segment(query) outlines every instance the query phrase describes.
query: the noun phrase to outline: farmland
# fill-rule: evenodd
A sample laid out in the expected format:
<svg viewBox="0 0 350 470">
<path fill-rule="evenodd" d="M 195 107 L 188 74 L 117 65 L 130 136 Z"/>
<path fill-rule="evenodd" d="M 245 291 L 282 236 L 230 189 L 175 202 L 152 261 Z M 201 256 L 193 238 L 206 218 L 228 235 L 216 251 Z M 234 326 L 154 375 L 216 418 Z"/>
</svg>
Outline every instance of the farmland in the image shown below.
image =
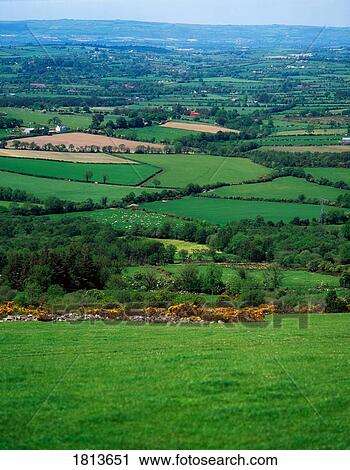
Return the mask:
<svg viewBox="0 0 350 470">
<path fill-rule="evenodd" d="M 215 134 L 219 132 L 228 132 L 239 133 L 239 131 L 232 129 L 227 128 L 220 126 L 215 126 L 203 123 L 197 122 L 175 122 L 171 121 L 162 125 L 163 128 L 179 129 L 198 132 L 202 132 L 211 133 Z"/>
<path fill-rule="evenodd" d="M 0 157 L 4 156 L 20 158 L 32 158 L 46 160 L 52 160 L 76 163 L 95 163 L 124 164 L 134 164 L 136 163 L 132 160 L 113 155 L 100 153 L 94 152 L 96 153 L 64 152 L 46 151 L 24 150 L 4 149 L 0 149 Z"/>
<path fill-rule="evenodd" d="M 160 181 L 161 186 L 168 187 L 184 187 L 190 183 L 194 183 L 203 185 L 220 182 L 231 183 L 236 183 L 257 178 L 266 174 L 269 170 L 246 159 L 240 158 L 228 158 L 200 155 L 191 155 L 187 156 L 181 155 L 147 155 L 143 156 L 137 155 L 134 160 L 162 168 L 164 171 L 153 179 Z"/>
<path fill-rule="evenodd" d="M 50 178 L 81 181 L 89 181 L 102 183 L 107 182 L 110 184 L 129 185 L 138 185 L 156 173 L 159 169 L 150 165 L 144 164 L 95 164 L 75 163 L 51 161 L 35 159 L 25 159 L 4 157 L 0 157 L 0 170 L 5 171 L 43 177 Z"/>
<path fill-rule="evenodd" d="M 171 448 L 220 449 L 347 449 L 350 430 L 346 388 L 340 385 L 339 377 L 349 377 L 349 343 L 345 341 L 349 327 L 349 315 L 312 315 L 307 329 L 298 329 L 297 320 L 283 317 L 283 328 L 261 328 L 238 325 L 231 327 L 213 325 L 202 328 L 188 326 L 180 328 L 159 326 L 110 325 L 102 323 L 81 323 L 74 325 L 61 323 L 1 324 L 1 373 L 5 379 L 1 382 L 0 407 L 0 445 L 2 449 L 68 449 L 85 448 L 166 449 Z M 93 404 L 93 411 L 85 403 Z"/>
<path fill-rule="evenodd" d="M 207 221 L 208 222 L 219 224 L 224 224 L 231 221 L 245 219 L 254 219 L 259 216 L 271 221 L 276 222 L 280 221 L 289 222 L 296 217 L 315 219 L 320 218 L 320 206 L 307 204 L 281 203 L 232 200 L 222 199 L 213 199 L 202 197 L 193 197 L 169 201 L 144 204 L 143 207 L 152 211 L 168 214 L 174 214 L 178 216 L 184 216 Z"/>
<path fill-rule="evenodd" d="M 94 201 L 98 201 L 103 197 L 107 197 L 111 200 L 119 200 L 130 193 L 140 194 L 144 191 L 152 191 L 152 189 L 146 189 L 123 186 L 114 187 L 110 185 L 55 180 L 44 178 L 23 175 L 1 171 L 0 174 L 0 186 L 24 190 L 42 199 L 48 198 L 54 195 L 55 196 L 65 200 L 78 201 L 84 201 L 90 198 Z"/>
<path fill-rule="evenodd" d="M 341 140 L 350 134 L 350 28 L 290 26 L 215 26 L 148 23 L 129 21 L 0 21 L 0 373 L 0 449 L 349 449 L 350 422 L 348 405 L 350 293 L 350 147 Z"/>
<path fill-rule="evenodd" d="M 282 177 L 269 182 L 250 184 L 228 186 L 217 189 L 212 193 L 222 197 L 244 197 L 278 199 L 296 199 L 303 194 L 308 199 L 326 199 L 330 201 L 335 201 L 340 194 L 347 194 L 347 191 L 330 187 L 320 186 L 320 185 L 308 182 L 304 179 L 292 177 Z M 316 171 L 315 176 L 319 177 L 321 175 Z M 328 171 L 328 179 L 330 175 Z"/>
</svg>

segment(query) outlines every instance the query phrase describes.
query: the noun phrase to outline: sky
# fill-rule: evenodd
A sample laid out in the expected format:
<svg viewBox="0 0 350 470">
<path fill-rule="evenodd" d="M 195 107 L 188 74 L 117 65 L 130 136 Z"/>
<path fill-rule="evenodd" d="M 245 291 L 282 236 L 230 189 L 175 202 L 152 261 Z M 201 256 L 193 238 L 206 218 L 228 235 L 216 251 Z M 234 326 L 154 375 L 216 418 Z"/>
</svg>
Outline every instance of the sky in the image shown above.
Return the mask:
<svg viewBox="0 0 350 470">
<path fill-rule="evenodd" d="M 63 18 L 80 19 L 123 19 L 179 23 L 218 24 L 280 24 L 336 26 L 350 26 L 350 0 L 0 0 L 0 20 L 47 19 L 59 19 Z"/>
</svg>

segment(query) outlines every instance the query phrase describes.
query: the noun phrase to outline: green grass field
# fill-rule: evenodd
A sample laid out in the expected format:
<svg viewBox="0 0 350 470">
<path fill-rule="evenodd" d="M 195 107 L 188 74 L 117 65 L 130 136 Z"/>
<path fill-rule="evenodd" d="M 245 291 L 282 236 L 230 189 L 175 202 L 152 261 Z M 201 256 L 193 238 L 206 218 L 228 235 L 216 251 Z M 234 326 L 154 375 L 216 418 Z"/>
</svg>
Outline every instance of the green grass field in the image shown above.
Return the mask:
<svg viewBox="0 0 350 470">
<path fill-rule="evenodd" d="M 190 134 L 199 134 L 195 131 L 184 130 L 180 129 L 165 128 L 160 126 L 150 126 L 152 127 L 137 128 L 133 129 L 121 130 L 117 132 L 117 136 L 124 138 L 131 138 L 134 140 L 138 140 L 150 142 L 161 143 L 172 143 L 184 136 L 188 136 Z"/>
<path fill-rule="evenodd" d="M 297 199 L 299 195 L 305 194 L 306 198 L 317 199 L 323 198 L 334 202 L 340 194 L 347 194 L 347 191 L 311 183 L 301 178 L 289 177 L 281 177 L 270 182 L 251 184 L 239 185 L 223 187 L 212 192 L 222 197 L 240 196 L 244 197 Z"/>
<path fill-rule="evenodd" d="M 72 182 L 22 175 L 0 171 L 0 186 L 24 190 L 42 199 L 55 196 L 61 199 L 79 202 L 90 198 L 94 201 L 99 201 L 103 197 L 107 197 L 112 201 L 121 199 L 132 192 L 138 195 L 145 191 L 154 191 L 149 189 L 121 186 L 117 186 L 98 184 L 91 184 L 79 182 Z"/>
<path fill-rule="evenodd" d="M 92 323 L 0 323 L 1 380 L 0 385 L 0 449 L 349 449 L 350 413 L 346 383 L 350 375 L 349 314 L 310 315 L 301 329 L 296 318 L 282 317 L 282 328 L 274 328 L 270 320 L 264 327 L 236 325 L 229 327 L 220 325 L 172 327 L 157 325 L 143 325 Z"/>
<path fill-rule="evenodd" d="M 82 114 L 64 114 L 49 112 L 33 111 L 29 109 L 16 108 L 12 107 L 0 107 L 0 113 L 6 113 L 7 117 L 16 119 L 23 120 L 24 126 L 32 126 L 36 124 L 41 125 L 49 125 L 49 120 L 55 117 L 59 117 L 65 126 L 73 129 L 82 128 L 87 128 L 91 123 L 91 116 Z"/>
<path fill-rule="evenodd" d="M 339 181 L 343 181 L 350 185 L 350 168 L 335 168 L 305 168 L 305 172 L 311 174 L 318 179 L 322 178 L 326 178 L 331 181 L 335 182 Z"/>
<path fill-rule="evenodd" d="M 96 182 L 103 183 L 103 178 L 106 177 L 109 184 L 129 185 L 138 185 L 159 171 L 159 168 L 146 164 L 104 164 L 94 163 L 94 164 L 62 162 L 25 158 L 0 157 L 0 170 L 4 171 L 8 171 L 37 176 L 52 178 L 58 178 L 67 180 L 86 181 L 86 172 L 91 170 L 92 174 L 91 181 Z"/>
<path fill-rule="evenodd" d="M 168 214 L 174 214 L 178 216 L 184 216 L 199 219 L 218 224 L 224 224 L 231 221 L 245 219 L 254 219 L 258 216 L 262 217 L 266 220 L 277 222 L 281 220 L 285 222 L 289 222 L 296 217 L 314 219 L 320 217 L 321 208 L 317 205 L 290 203 L 269 202 L 261 201 L 249 201 L 233 200 L 202 197 L 189 197 L 185 198 L 163 202 L 157 202 L 142 204 L 148 210 Z"/>
<path fill-rule="evenodd" d="M 160 181 L 162 187 L 184 187 L 190 183 L 196 183 L 201 185 L 219 182 L 236 183 L 256 178 L 268 174 L 270 170 L 264 167 L 254 163 L 247 159 L 241 158 L 229 158 L 213 156 L 197 155 L 135 155 L 134 159 L 141 162 L 160 167 L 164 170 L 161 174 L 156 175 L 154 179 Z M 147 185 L 152 184 L 152 180 L 147 182 Z"/>
</svg>

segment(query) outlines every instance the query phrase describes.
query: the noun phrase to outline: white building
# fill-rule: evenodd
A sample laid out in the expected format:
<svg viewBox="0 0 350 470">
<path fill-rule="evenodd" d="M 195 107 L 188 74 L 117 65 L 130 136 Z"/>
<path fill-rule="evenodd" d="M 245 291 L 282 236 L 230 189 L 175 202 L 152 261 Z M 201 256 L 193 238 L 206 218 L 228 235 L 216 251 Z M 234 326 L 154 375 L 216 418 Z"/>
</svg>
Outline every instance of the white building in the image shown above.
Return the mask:
<svg viewBox="0 0 350 470">
<path fill-rule="evenodd" d="M 350 145 L 350 137 L 346 137 L 348 138 L 343 138 L 342 141 L 343 145 L 344 144 Z"/>
<path fill-rule="evenodd" d="M 25 128 L 23 131 L 24 134 L 29 135 L 34 131 L 34 128 Z"/>
</svg>

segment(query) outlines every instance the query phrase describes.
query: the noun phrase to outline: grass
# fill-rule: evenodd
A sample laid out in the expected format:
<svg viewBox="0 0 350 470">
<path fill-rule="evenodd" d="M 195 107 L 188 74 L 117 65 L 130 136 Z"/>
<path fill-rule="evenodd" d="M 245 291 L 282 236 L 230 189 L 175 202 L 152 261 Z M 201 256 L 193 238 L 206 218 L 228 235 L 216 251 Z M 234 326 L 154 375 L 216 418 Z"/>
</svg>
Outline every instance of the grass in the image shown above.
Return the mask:
<svg viewBox="0 0 350 470">
<path fill-rule="evenodd" d="M 184 250 L 191 254 L 197 251 L 209 251 L 209 247 L 207 245 L 191 242 L 173 239 L 159 239 L 151 238 L 151 240 L 154 240 L 159 241 L 165 245 L 166 246 L 172 245 L 176 247 L 177 251 Z"/>
<path fill-rule="evenodd" d="M 166 215 L 155 213 L 150 213 L 141 210 L 123 209 L 103 209 L 90 212 L 79 212 L 64 214 L 57 214 L 50 216 L 53 219 L 69 217 L 89 217 L 94 219 L 99 222 L 111 224 L 115 229 L 121 229 L 125 230 L 130 229 L 134 229 L 138 226 L 145 228 L 157 228 L 162 226 L 166 222 L 180 226 L 184 225 L 184 222 L 174 217 L 167 217 Z"/>
<path fill-rule="evenodd" d="M 280 221 L 289 222 L 296 217 L 307 219 L 320 218 L 321 207 L 317 205 L 290 203 L 269 202 L 261 201 L 248 201 L 221 199 L 212 199 L 205 197 L 188 197 L 186 198 L 172 200 L 164 202 L 157 202 L 144 204 L 143 207 L 151 211 L 180 216 L 184 216 L 204 220 L 217 224 L 224 224 L 231 221 L 246 219 L 254 219 L 258 216 L 262 217 L 266 220 L 276 222 Z"/>
<path fill-rule="evenodd" d="M 86 181 L 86 172 L 91 170 L 92 176 L 92 181 L 101 183 L 106 175 L 108 184 L 131 185 L 138 185 L 156 173 L 159 169 L 153 166 L 145 164 L 97 164 L 73 163 L 24 158 L 0 157 L 0 170 L 15 172 L 36 176 L 65 179 L 67 180 Z"/>
<path fill-rule="evenodd" d="M 134 155 L 135 160 L 162 168 L 163 172 L 155 176 L 153 180 L 158 180 L 163 187 L 184 187 L 190 183 L 194 183 L 202 185 L 220 182 L 235 183 L 257 178 L 266 174 L 270 171 L 262 166 L 254 163 L 247 159 L 241 158 L 227 158 L 214 156 L 198 155 Z M 151 179 L 147 184 L 153 184 Z"/>
<path fill-rule="evenodd" d="M 349 314 L 308 316 L 308 328 L 299 328 L 296 318 L 283 317 L 282 328 L 273 328 L 271 321 L 264 327 L 238 325 L 227 327 L 221 325 L 173 327 L 158 325 L 139 325 L 96 323 L 0 323 L 0 370 L 2 379 L 0 383 L 0 449 L 254 449 L 349 449 L 350 421 L 347 386 L 350 369 Z"/>
<path fill-rule="evenodd" d="M 244 197 L 271 198 L 277 198 L 296 199 L 300 195 L 304 195 L 308 198 L 317 199 L 324 198 L 331 201 L 335 201 L 339 195 L 348 193 L 347 191 L 325 186 L 321 186 L 317 184 L 311 183 L 303 179 L 294 177 L 282 177 L 269 182 L 222 187 L 212 192 L 217 195 L 227 197 L 241 196 Z"/>
<path fill-rule="evenodd" d="M 48 125 L 50 119 L 56 117 L 60 118 L 64 126 L 74 129 L 81 128 L 87 128 L 91 123 L 91 116 L 87 115 L 75 114 L 65 114 L 50 112 L 33 111 L 29 109 L 25 109 L 12 107 L 0 107 L 0 113 L 7 113 L 7 117 L 22 120 L 25 126 L 34 126 L 35 124 L 42 125 Z"/>
<path fill-rule="evenodd" d="M 184 130 L 180 129 L 165 128 L 160 126 L 152 126 L 150 127 L 139 128 L 123 130 L 117 132 L 117 136 L 123 138 L 131 138 L 134 140 L 139 140 L 148 142 L 163 143 L 172 143 L 184 136 L 187 136 L 191 134 L 199 134 L 195 131 Z"/>
<path fill-rule="evenodd" d="M 0 172 L 0 186 L 24 190 L 42 199 L 55 196 L 61 199 L 79 202 L 84 201 L 90 198 L 94 201 L 99 201 L 103 197 L 108 197 L 109 200 L 119 200 L 132 192 L 138 195 L 146 190 L 143 188 L 138 188 L 123 186 L 117 186 L 98 184 L 91 184 L 79 182 L 71 182 L 23 175 L 5 172 Z M 153 191 L 150 188 L 145 191 Z"/>
<path fill-rule="evenodd" d="M 305 172 L 311 174 L 318 179 L 322 178 L 326 178 L 331 181 L 335 182 L 339 181 L 343 181 L 350 185 L 350 168 L 334 168 L 332 167 L 328 168 L 325 167 L 321 168 L 305 168 Z M 349 150 L 350 152 L 350 147 Z"/>
</svg>

